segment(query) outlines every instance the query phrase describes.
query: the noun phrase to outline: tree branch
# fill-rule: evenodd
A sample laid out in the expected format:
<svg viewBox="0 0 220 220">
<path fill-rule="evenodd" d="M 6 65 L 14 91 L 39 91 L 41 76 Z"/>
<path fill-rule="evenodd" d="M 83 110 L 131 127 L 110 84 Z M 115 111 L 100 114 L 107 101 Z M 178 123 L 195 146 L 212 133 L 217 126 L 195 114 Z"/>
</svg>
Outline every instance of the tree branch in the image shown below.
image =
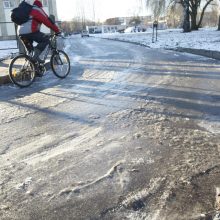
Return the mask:
<svg viewBox="0 0 220 220">
<path fill-rule="evenodd" d="M 202 10 L 202 12 L 199 20 L 198 27 L 200 27 L 200 25 L 201 25 L 204 14 L 207 7 L 213 0 L 208 0 Z"/>
</svg>

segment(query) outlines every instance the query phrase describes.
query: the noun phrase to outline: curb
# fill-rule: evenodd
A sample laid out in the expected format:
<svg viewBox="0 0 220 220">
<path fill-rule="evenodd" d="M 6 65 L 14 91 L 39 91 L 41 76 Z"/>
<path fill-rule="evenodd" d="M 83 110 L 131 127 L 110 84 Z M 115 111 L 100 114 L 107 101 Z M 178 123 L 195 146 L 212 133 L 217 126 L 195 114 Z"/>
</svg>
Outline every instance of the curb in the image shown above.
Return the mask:
<svg viewBox="0 0 220 220">
<path fill-rule="evenodd" d="M 180 48 L 172 49 L 179 52 L 184 52 L 193 54 L 202 56 L 207 57 L 218 60 L 220 60 L 220 52 L 218 51 L 213 51 L 201 49 L 194 49 L 188 48 L 184 48 L 178 47 Z"/>
<path fill-rule="evenodd" d="M 9 58 L 9 56 L 5 57 L 1 57 L 0 59 L 0 63 L 1 62 Z"/>
<path fill-rule="evenodd" d="M 2 76 L 0 76 L 0 86 L 7 84 L 12 83 L 12 82 L 9 76 L 8 71 L 8 67 L 6 73 L 8 74 L 6 74 Z M 8 59 L 11 59 L 11 56 L 7 55 L 8 56 L 2 57 L 0 58 L 0 62 L 4 61 Z M 1 69 L 1 65 L 0 67 Z"/>
<path fill-rule="evenodd" d="M 8 72 L 8 68 L 4 68 L 4 69 L 1 74 L 2 74 L 0 77 L 0 86 L 4 85 L 5 84 L 11 83 L 11 82 Z M 1 62 L 8 59 L 10 57 L 3 57 L 5 58 L 1 58 L 0 61 Z M 2 68 L 1 65 L 0 68 Z"/>
<path fill-rule="evenodd" d="M 4 75 L 6 76 L 0 76 L 0 86 L 2 86 L 2 85 L 11 83 L 11 81 L 9 75 Z"/>
</svg>

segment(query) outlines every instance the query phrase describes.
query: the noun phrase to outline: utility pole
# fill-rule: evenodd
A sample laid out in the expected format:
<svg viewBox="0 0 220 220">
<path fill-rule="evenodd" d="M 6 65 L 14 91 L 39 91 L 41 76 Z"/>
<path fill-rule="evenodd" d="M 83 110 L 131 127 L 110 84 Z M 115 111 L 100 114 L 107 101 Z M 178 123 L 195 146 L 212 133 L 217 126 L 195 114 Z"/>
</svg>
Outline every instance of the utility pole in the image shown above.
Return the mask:
<svg viewBox="0 0 220 220">
<path fill-rule="evenodd" d="M 189 32 L 191 31 L 190 26 L 190 15 L 189 8 L 190 4 L 189 1 L 191 0 L 185 0 L 184 3 L 185 1 L 184 8 L 184 21 L 183 28 L 183 32 Z"/>
</svg>

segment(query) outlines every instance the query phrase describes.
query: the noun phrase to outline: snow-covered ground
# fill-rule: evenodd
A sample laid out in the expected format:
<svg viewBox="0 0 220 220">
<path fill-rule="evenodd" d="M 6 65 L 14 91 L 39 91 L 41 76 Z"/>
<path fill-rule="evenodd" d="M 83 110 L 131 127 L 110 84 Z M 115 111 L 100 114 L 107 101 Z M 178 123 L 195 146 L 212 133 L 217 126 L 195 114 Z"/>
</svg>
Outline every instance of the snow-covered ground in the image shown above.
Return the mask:
<svg viewBox="0 0 220 220">
<path fill-rule="evenodd" d="M 217 28 L 205 28 L 198 31 L 194 31 L 189 33 L 183 33 L 182 29 L 176 29 L 158 30 L 158 39 L 156 43 L 152 43 L 152 30 L 148 30 L 147 32 L 135 33 L 117 33 L 107 34 L 93 35 L 96 37 L 110 38 L 139 43 L 148 46 L 152 48 L 163 48 L 167 49 L 172 48 L 174 49 L 179 47 L 188 48 L 203 49 L 215 51 L 220 51 L 220 31 L 217 31 Z"/>
<path fill-rule="evenodd" d="M 9 49 L 12 48 L 17 48 L 17 44 L 15 40 L 9 40 L 7 41 L 0 41 L 0 59 L 4 58 L 5 57 L 9 56 L 13 53 L 19 52 L 18 51 L 18 49 Z"/>
</svg>

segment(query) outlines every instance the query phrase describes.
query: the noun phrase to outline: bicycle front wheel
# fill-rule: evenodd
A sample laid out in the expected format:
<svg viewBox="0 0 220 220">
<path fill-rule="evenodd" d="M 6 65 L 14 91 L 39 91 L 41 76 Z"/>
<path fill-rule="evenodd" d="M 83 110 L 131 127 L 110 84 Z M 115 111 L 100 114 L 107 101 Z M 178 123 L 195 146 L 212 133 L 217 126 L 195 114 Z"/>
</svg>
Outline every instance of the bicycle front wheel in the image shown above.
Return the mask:
<svg viewBox="0 0 220 220">
<path fill-rule="evenodd" d="M 19 55 L 12 60 L 9 67 L 9 75 L 12 82 L 21 88 L 30 86 L 33 82 L 35 78 L 35 68 L 34 64 L 27 55 Z"/>
<path fill-rule="evenodd" d="M 67 77 L 67 76 L 70 72 L 70 61 L 68 55 L 63 51 L 59 50 L 52 54 L 52 56 L 50 62 L 53 73 L 59 78 L 63 78 Z"/>
</svg>

